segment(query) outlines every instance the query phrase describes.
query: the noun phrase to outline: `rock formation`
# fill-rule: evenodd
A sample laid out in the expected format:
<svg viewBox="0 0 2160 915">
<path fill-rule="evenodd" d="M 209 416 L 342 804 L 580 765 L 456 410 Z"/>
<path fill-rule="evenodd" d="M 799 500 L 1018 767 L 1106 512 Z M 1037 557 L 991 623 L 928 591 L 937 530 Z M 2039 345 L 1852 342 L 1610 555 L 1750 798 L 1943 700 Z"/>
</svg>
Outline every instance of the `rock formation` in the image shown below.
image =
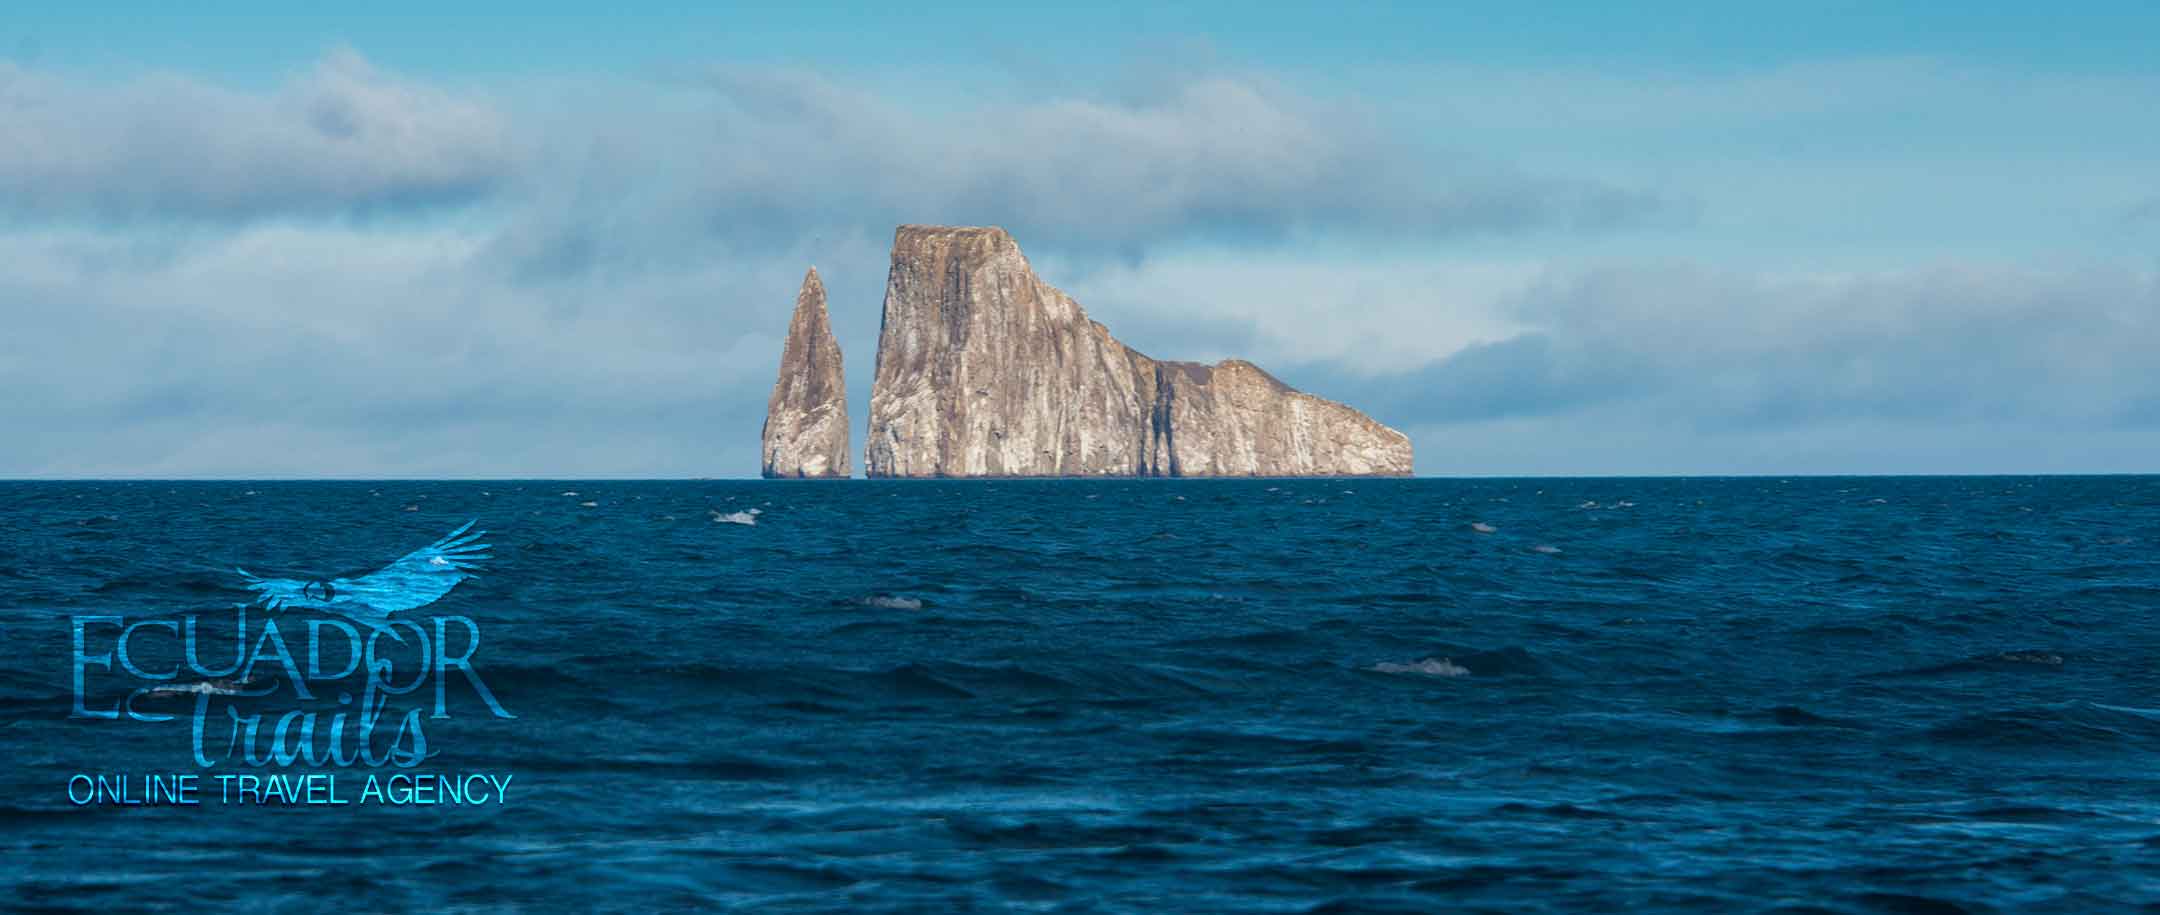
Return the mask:
<svg viewBox="0 0 2160 915">
<path fill-rule="evenodd" d="M 797 298 L 762 434 L 762 474 L 766 477 L 847 477 L 851 475 L 848 420 L 841 350 L 831 330 L 824 286 L 814 267 L 808 271 Z"/>
<path fill-rule="evenodd" d="M 902 226 L 895 232 L 865 448 L 866 471 L 872 477 L 1069 476 L 1294 476 L 1407 475 L 1413 467 L 1408 438 L 1347 406 L 1296 391 L 1246 361 L 1228 360 L 1213 366 L 1154 360 L 1118 342 L 1071 298 L 1037 278 L 1011 235 L 998 228 Z"/>
</svg>

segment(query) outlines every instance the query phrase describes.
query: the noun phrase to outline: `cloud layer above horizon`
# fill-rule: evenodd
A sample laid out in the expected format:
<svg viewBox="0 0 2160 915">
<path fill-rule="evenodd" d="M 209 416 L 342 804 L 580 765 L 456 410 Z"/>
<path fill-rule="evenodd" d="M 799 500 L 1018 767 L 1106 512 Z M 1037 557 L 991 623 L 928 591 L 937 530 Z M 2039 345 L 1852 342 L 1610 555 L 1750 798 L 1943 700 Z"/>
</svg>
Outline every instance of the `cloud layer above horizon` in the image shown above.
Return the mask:
<svg viewBox="0 0 2160 915">
<path fill-rule="evenodd" d="M 1366 409 L 1414 436 L 1422 473 L 2147 471 L 2160 443 L 2160 282 L 2151 253 L 2160 170 L 2113 147 L 2150 144 L 2156 130 L 2128 121 L 2160 97 L 2154 80 L 1992 74 L 1927 60 L 1859 60 L 1704 77 L 1445 70 L 1387 73 L 1351 86 L 1298 73 L 1203 66 L 1092 85 L 940 91 L 936 80 L 870 80 L 797 68 L 699 64 L 640 79 L 543 77 L 455 83 L 392 72 L 345 48 L 273 85 L 236 86 L 172 71 L 105 80 L 0 60 L 0 381 L 9 391 L 0 475 L 81 477 L 730 476 L 754 474 L 758 426 L 796 283 L 814 261 L 830 286 L 858 423 L 863 415 L 890 229 L 903 221 L 1006 225 L 1042 271 L 1134 346 L 1172 358 L 1252 357 L 1294 384 Z M 2045 143 L 2017 127 L 2094 125 L 2107 144 Z"/>
</svg>

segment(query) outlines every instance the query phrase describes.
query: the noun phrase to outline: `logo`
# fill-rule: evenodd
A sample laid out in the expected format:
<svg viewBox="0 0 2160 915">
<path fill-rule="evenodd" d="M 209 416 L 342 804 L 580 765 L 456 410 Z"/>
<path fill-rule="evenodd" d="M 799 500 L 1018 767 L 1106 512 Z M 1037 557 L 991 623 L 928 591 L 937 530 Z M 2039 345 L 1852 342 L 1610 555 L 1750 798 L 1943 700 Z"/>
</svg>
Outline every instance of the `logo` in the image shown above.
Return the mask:
<svg viewBox="0 0 2160 915">
<path fill-rule="evenodd" d="M 76 616 L 72 622 L 73 718 L 155 724 L 187 715 L 193 772 L 74 774 L 67 784 L 73 804 L 196 804 L 207 773 L 223 803 L 337 805 L 356 802 L 338 791 L 335 769 L 372 769 L 356 799 L 361 804 L 505 803 L 511 776 L 486 773 L 439 774 L 415 771 L 442 750 L 429 742 L 426 721 L 451 718 L 452 691 L 476 698 L 493 718 L 513 719 L 478 672 L 481 626 L 464 614 L 419 614 L 477 575 L 491 555 L 476 520 L 371 572 L 321 577 L 275 578 L 235 569 L 254 598 L 230 607 L 231 621 L 192 612 L 131 620 L 113 615 Z"/>
<path fill-rule="evenodd" d="M 259 578 L 243 569 L 235 569 L 257 595 L 256 603 L 275 612 L 297 607 L 337 614 L 379 632 L 388 632 L 391 614 L 419 609 L 439 601 L 465 580 L 478 577 L 473 572 L 481 561 L 491 558 L 488 544 L 481 541 L 486 531 L 471 532 L 477 521 L 469 522 L 436 542 L 407 554 L 381 569 L 359 577 L 309 581 Z"/>
</svg>

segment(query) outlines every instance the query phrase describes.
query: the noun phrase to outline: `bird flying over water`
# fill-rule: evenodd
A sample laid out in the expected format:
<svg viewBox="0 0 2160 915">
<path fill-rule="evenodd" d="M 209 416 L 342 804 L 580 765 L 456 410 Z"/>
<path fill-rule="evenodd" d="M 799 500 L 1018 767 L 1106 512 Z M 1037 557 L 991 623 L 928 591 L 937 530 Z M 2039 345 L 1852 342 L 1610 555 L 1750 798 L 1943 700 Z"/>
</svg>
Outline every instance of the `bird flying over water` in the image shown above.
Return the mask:
<svg viewBox="0 0 2160 915">
<path fill-rule="evenodd" d="M 236 569 L 261 605 L 273 610 L 297 607 L 334 613 L 379 630 L 388 627 L 390 614 L 420 608 L 443 598 L 459 583 L 473 576 L 481 561 L 491 558 L 488 545 L 480 540 L 487 532 L 471 530 L 477 522 L 472 520 L 438 541 L 401 557 L 381 569 L 363 575 L 309 581 L 258 577 L 242 569 Z"/>
</svg>

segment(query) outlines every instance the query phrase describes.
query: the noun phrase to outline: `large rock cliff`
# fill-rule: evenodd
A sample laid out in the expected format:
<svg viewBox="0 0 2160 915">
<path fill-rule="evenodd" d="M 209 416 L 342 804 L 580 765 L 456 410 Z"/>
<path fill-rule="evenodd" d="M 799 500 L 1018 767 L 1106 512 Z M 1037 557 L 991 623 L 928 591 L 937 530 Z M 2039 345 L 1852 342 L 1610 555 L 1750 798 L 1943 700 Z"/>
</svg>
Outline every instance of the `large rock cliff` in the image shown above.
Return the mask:
<svg viewBox="0 0 2160 915">
<path fill-rule="evenodd" d="M 1118 342 L 1071 298 L 1036 277 L 1012 236 L 997 228 L 902 226 L 895 232 L 865 448 L 866 471 L 873 477 L 1062 476 L 1090 475 L 1201 476 L 1407 475 L 1413 467 L 1407 437 L 1344 405 L 1293 390 L 1250 363 L 1232 359 L 1213 366 L 1154 360 Z"/>
<path fill-rule="evenodd" d="M 762 435 L 762 474 L 766 477 L 847 477 L 851 474 L 848 420 L 841 350 L 830 326 L 825 290 L 815 268 L 809 269 L 796 301 Z"/>
</svg>

